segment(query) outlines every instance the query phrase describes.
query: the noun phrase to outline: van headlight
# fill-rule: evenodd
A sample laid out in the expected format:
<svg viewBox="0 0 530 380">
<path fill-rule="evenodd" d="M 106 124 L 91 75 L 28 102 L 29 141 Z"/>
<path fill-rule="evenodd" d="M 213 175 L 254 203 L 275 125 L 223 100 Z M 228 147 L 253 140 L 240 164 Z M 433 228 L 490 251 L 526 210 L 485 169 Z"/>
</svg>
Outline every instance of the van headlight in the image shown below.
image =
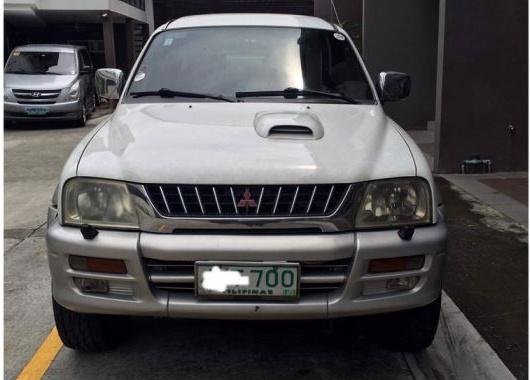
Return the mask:
<svg viewBox="0 0 530 380">
<path fill-rule="evenodd" d="M 78 80 L 71 86 L 68 92 L 68 99 L 71 100 L 78 100 L 80 95 L 80 84 L 79 80 Z"/>
<path fill-rule="evenodd" d="M 137 205 L 133 196 L 130 192 L 127 184 L 122 182 L 101 179 L 81 178 L 75 178 L 70 180 L 64 185 L 62 201 L 62 207 L 63 223 L 70 225 L 83 225 L 87 224 L 96 227 L 103 227 L 133 229 L 139 229 L 139 220 L 137 210 Z"/>
<path fill-rule="evenodd" d="M 431 194 L 428 182 L 419 178 L 398 178 L 371 182 L 367 184 L 355 219 L 355 224 L 356 228 L 389 228 L 403 226 L 411 226 L 431 223 L 432 219 L 432 207 Z"/>
</svg>

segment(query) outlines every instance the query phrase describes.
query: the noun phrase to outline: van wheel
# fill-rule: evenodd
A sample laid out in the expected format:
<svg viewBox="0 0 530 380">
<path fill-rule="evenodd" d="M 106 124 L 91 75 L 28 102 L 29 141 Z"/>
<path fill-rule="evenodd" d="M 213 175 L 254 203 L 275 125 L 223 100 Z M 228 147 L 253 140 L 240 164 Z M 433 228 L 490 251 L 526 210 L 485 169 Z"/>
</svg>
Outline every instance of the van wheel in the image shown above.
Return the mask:
<svg viewBox="0 0 530 380">
<path fill-rule="evenodd" d="M 65 346 L 77 350 L 88 352 L 95 352 L 107 350 L 117 346 L 122 339 L 125 331 L 124 317 L 104 315 L 88 314 L 84 314 L 71 311 L 60 305 L 53 299 L 53 309 L 55 322 L 59 335 Z"/>
<path fill-rule="evenodd" d="M 412 352 L 421 350 L 430 346 L 434 339 L 438 324 L 441 306 L 441 297 L 427 306 L 379 316 L 382 320 L 378 320 L 378 325 L 382 327 L 379 331 L 383 332 L 382 341 L 383 345 L 391 350 L 408 351 Z"/>
<path fill-rule="evenodd" d="M 82 113 L 81 117 L 76 121 L 76 125 L 80 127 L 84 127 L 86 124 L 88 117 L 88 113 L 87 109 L 86 104 L 83 104 Z"/>
</svg>

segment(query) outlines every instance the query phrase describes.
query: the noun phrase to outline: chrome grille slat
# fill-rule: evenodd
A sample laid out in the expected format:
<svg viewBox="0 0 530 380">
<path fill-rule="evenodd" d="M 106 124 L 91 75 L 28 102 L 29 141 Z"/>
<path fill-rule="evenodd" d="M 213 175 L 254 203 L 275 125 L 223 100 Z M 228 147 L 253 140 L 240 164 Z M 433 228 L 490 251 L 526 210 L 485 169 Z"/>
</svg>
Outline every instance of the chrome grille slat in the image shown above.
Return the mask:
<svg viewBox="0 0 530 380">
<path fill-rule="evenodd" d="M 325 214 L 329 205 L 330 200 L 333 194 L 335 186 L 333 185 L 330 191 L 324 207 L 324 211 L 323 211 Z"/>
<path fill-rule="evenodd" d="M 299 190 L 299 186 L 297 186 L 293 198 L 289 212 L 290 216 L 293 212 L 293 208 L 294 209 L 298 194 Z"/>
<path fill-rule="evenodd" d="M 177 188 L 180 200 L 181 203 L 184 210 L 185 214 L 188 214 L 188 212 L 181 190 L 179 185 Z"/>
<path fill-rule="evenodd" d="M 202 202 L 201 197 L 197 188 L 197 186 L 194 187 L 194 188 L 197 199 L 201 210 L 201 212 L 203 215 L 205 214 L 204 209 Z"/>
<path fill-rule="evenodd" d="M 281 195 L 282 189 L 281 185 L 278 189 L 278 191 L 272 214 L 275 215 L 277 210 L 279 200 Z"/>
<path fill-rule="evenodd" d="M 171 214 L 171 210 L 169 206 L 163 190 L 162 186 L 159 186 L 160 191 L 164 202 L 164 206 L 165 205 L 167 210 L 169 214 Z"/>
<path fill-rule="evenodd" d="M 219 215 L 223 214 L 222 213 L 220 205 L 218 199 L 215 187 L 213 186 L 212 185 L 212 190 L 215 200 Z"/>
<path fill-rule="evenodd" d="M 314 198 L 317 189 L 317 185 L 315 185 L 312 192 L 311 197 L 306 210 L 306 214 L 309 214 Z"/>
<path fill-rule="evenodd" d="M 206 218 L 257 218 L 322 217 L 334 215 L 345 201 L 351 190 L 360 188 L 348 184 L 288 185 L 218 185 L 152 184 L 144 185 L 145 192 L 158 213 L 161 217 Z"/>
<path fill-rule="evenodd" d="M 264 188 L 263 186 L 261 187 L 260 196 L 258 202 L 258 204 L 256 210 L 256 215 L 259 215 L 259 211 L 260 211 L 261 204 L 263 197 L 264 192 Z"/>
<path fill-rule="evenodd" d="M 231 188 L 230 186 L 230 191 L 231 195 L 234 208 L 236 214 L 239 214 L 239 211 L 236 203 L 235 196 L 233 190 L 232 186 Z"/>
</svg>

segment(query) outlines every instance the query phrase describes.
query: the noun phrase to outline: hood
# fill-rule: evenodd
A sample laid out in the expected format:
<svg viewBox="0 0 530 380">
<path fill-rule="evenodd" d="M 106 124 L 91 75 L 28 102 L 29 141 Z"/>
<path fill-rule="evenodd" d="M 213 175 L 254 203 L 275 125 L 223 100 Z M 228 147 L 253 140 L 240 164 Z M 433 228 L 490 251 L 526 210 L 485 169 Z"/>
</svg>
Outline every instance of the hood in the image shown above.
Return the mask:
<svg viewBox="0 0 530 380">
<path fill-rule="evenodd" d="M 77 175 L 117 179 L 141 183 L 213 184 L 284 184 L 345 183 L 401 176 L 414 176 L 416 172 L 414 160 L 406 143 L 379 106 L 330 104 L 238 103 L 191 103 L 120 104 L 109 122 L 101 128 L 88 145 L 79 162 Z M 324 132 L 316 138 L 272 138 L 258 134 L 260 118 L 264 114 L 290 115 L 284 120 L 304 120 L 292 114 L 310 115 Z"/>
<path fill-rule="evenodd" d="M 39 75 L 17 74 L 4 74 L 4 87 L 9 88 L 29 90 L 54 90 L 66 88 L 71 86 L 77 77 L 77 75 Z"/>
</svg>

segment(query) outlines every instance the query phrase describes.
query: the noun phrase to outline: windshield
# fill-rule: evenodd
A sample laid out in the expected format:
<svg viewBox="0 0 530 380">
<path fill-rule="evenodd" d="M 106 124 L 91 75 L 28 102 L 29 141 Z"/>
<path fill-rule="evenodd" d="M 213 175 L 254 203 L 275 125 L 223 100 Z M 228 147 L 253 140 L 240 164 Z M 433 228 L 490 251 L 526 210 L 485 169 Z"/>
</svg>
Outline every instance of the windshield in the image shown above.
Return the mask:
<svg viewBox="0 0 530 380">
<path fill-rule="evenodd" d="M 130 87 L 128 101 L 134 101 L 131 93 L 158 91 L 164 89 L 183 92 L 220 95 L 230 97 L 246 92 L 279 91 L 290 88 L 340 94 L 359 101 L 373 103 L 374 98 L 367 80 L 352 46 L 344 35 L 333 31 L 299 28 L 273 27 L 213 27 L 172 30 L 162 32 L 155 37 L 141 62 Z M 293 97 L 325 102 L 343 103 L 344 101 L 327 97 L 306 94 Z M 283 96 L 269 94 L 269 96 L 246 98 L 242 96 L 242 101 L 286 101 Z M 183 101 L 182 97 L 174 97 L 155 101 Z M 136 101 L 146 101 L 145 97 Z"/>
<path fill-rule="evenodd" d="M 73 53 L 59 52 L 40 52 L 18 51 L 14 51 L 8 59 L 5 69 L 5 73 L 30 74 L 75 75 L 75 59 Z"/>
</svg>

